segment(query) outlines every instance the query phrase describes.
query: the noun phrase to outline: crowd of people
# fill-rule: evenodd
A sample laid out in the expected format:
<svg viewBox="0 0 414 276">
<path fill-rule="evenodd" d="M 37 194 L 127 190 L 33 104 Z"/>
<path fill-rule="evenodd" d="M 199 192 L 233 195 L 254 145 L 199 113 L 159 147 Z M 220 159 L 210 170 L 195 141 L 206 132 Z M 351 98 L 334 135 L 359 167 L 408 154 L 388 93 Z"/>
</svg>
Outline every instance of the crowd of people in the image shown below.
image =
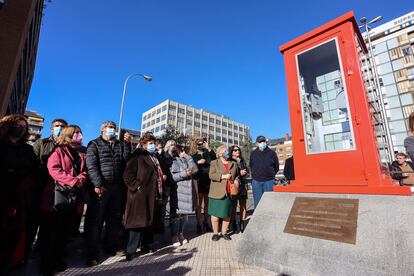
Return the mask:
<svg viewBox="0 0 414 276">
<path fill-rule="evenodd" d="M 135 257 L 138 247 L 142 253 L 151 252 L 155 233 L 165 232 L 164 222 L 168 212 L 172 246 L 178 246 L 189 243 L 184 231 L 189 214 L 196 214 L 196 233 L 213 232 L 211 241 L 230 240 L 229 224 L 234 232 L 245 230 L 247 216 L 247 176 L 252 173 L 255 207 L 264 191 L 270 191 L 279 164 L 276 153 L 268 148 L 264 136 L 259 136 L 256 141 L 259 147 L 252 153 L 250 168 L 242 157 L 240 148 L 236 145 L 230 147 L 220 146 L 214 152 L 205 138 L 195 140 L 194 150 L 170 140 L 165 143 L 155 138 L 152 133 L 145 133 L 140 139 L 138 148 L 132 150 L 131 137 L 127 132 L 121 140 L 116 138 L 116 123 L 107 120 L 101 124 L 99 137 L 84 145 L 81 126 L 70 125 L 63 119 L 54 119 L 51 125 L 49 137 L 32 142 L 26 117 L 18 115 L 9 115 L 0 119 L 0 165 L 3 187 L 3 191 L 0 195 L 0 272 L 6 275 L 15 264 L 24 263 L 29 258 L 35 241 L 40 253 L 40 272 L 44 275 L 51 275 L 68 269 L 65 260 L 65 247 L 72 237 L 80 235 L 81 218 L 85 215 L 83 235 L 86 247 L 87 265 L 92 266 L 98 265 L 102 250 L 111 255 L 125 254 L 127 262 Z M 241 214 L 237 220 L 237 208 Z"/>
</svg>

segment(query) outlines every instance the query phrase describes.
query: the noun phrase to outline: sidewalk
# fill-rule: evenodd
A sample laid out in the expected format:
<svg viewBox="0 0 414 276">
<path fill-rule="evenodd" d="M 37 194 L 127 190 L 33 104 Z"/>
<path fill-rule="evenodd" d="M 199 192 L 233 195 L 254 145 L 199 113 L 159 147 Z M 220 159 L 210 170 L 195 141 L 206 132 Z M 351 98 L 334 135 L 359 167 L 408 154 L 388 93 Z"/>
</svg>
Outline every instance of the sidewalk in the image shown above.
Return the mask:
<svg viewBox="0 0 414 276">
<path fill-rule="evenodd" d="M 82 238 L 77 238 L 70 242 L 67 247 L 68 257 L 65 259 L 69 268 L 64 272 L 57 275 L 109 275 L 113 276 L 118 275 L 212 275 L 275 275 L 274 273 L 260 268 L 250 266 L 237 262 L 233 259 L 236 243 L 242 234 L 236 234 L 232 235 L 232 241 L 227 241 L 222 239 L 217 242 L 211 241 L 212 233 L 207 233 L 200 235 L 196 234 L 196 224 L 195 217 L 193 214 L 186 223 L 185 232 L 185 236 L 189 239 L 189 243 L 177 248 L 171 246 L 170 232 L 167 226 L 164 234 L 159 234 L 154 237 L 155 242 L 153 246 L 157 251 L 153 253 L 142 255 L 129 262 L 125 262 L 125 257 L 113 256 L 102 256 L 100 265 L 90 268 L 85 266 L 85 246 Z M 12 273 L 12 275 L 38 275 L 38 254 L 36 251 L 33 257 L 26 266 Z M 253 208 L 253 203 L 251 191 L 249 191 L 249 197 L 247 204 L 250 214 Z"/>
</svg>

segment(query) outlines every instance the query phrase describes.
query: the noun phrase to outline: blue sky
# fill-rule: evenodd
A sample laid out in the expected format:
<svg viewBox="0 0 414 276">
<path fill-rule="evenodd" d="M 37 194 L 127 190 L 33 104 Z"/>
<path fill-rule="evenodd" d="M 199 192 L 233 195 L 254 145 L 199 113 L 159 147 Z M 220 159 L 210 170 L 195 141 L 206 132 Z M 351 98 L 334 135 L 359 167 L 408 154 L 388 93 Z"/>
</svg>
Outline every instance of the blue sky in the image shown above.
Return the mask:
<svg viewBox="0 0 414 276">
<path fill-rule="evenodd" d="M 279 46 L 351 10 L 359 17 L 373 18 L 381 14 L 386 22 L 411 11 L 413 6 L 411 1 L 355 1 L 328 1 L 226 0 L 201 1 L 197 0 L 121 0 L 117 1 L 101 0 L 54 0 L 46 9 L 41 32 L 35 75 L 27 108 L 41 113 L 46 119 L 46 135 L 52 118 L 63 117 L 71 123 L 81 125 L 86 141 L 99 136 L 99 124 L 108 119 L 118 122 L 124 78 L 131 73 L 144 73 L 152 75 L 155 81 L 149 83 L 137 78 L 129 81 L 124 114 L 123 127 L 139 129 L 141 125 L 141 113 L 168 98 L 195 107 L 226 115 L 232 119 L 250 126 L 252 136 L 280 137 L 290 130 L 283 58 L 278 50 Z"/>
</svg>

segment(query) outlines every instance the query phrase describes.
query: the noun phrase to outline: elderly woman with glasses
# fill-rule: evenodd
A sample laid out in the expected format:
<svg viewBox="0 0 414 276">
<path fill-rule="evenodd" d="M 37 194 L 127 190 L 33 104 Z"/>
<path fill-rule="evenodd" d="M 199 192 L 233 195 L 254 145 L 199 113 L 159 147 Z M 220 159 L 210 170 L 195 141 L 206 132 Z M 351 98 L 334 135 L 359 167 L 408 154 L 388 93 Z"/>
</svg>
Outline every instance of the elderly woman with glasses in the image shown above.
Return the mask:
<svg viewBox="0 0 414 276">
<path fill-rule="evenodd" d="M 210 214 L 214 233 L 212 237 L 212 241 L 217 241 L 222 237 L 226 240 L 231 240 L 231 237 L 227 233 L 228 227 L 230 220 L 232 209 L 232 202 L 230 192 L 232 183 L 237 185 L 239 177 L 238 168 L 236 162 L 228 160 L 230 159 L 229 152 L 227 146 L 220 146 L 217 150 L 217 159 L 211 162 L 209 176 L 211 180 L 209 195 L 208 213 Z M 219 234 L 219 219 L 222 219 L 221 237 Z"/>
</svg>

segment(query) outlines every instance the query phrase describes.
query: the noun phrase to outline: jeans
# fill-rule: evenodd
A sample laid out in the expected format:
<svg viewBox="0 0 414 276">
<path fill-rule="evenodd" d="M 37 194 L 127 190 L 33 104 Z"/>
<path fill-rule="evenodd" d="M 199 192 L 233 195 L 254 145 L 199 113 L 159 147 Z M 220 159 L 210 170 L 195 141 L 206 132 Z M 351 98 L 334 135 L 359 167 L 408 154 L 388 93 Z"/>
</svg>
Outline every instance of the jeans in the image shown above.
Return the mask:
<svg viewBox="0 0 414 276">
<path fill-rule="evenodd" d="M 174 218 L 172 218 L 171 225 L 171 233 L 172 237 L 176 236 L 179 234 L 183 234 L 185 223 L 187 221 L 188 217 L 187 215 L 176 215 L 176 217 Z"/>
<path fill-rule="evenodd" d="M 263 181 L 259 181 L 253 180 L 252 183 L 253 193 L 254 205 L 255 210 L 264 192 L 269 192 L 273 191 L 274 180 Z"/>
</svg>

